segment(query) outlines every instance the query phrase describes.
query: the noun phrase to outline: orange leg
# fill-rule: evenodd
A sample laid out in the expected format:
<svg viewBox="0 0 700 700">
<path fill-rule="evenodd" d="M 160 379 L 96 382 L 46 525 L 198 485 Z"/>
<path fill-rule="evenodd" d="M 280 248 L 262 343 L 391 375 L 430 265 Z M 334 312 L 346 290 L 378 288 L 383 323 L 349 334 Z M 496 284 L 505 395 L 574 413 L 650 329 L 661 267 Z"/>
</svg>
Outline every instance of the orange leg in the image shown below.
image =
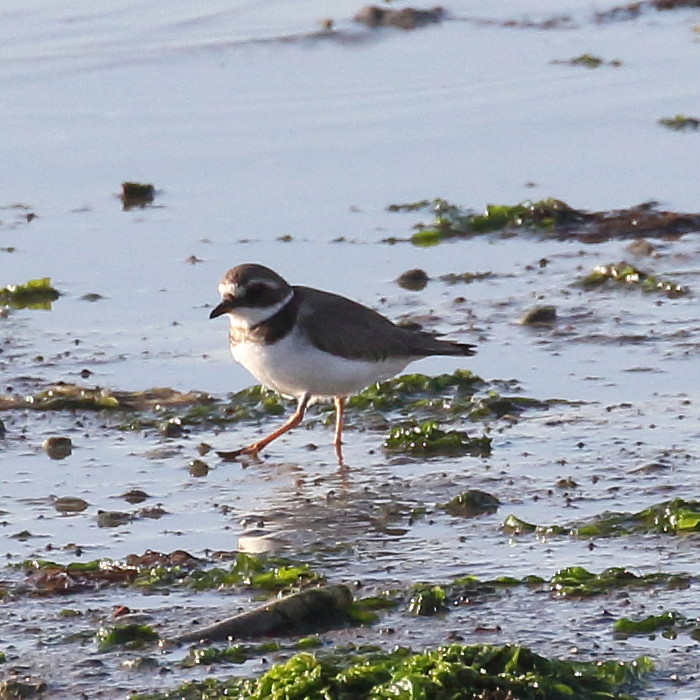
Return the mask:
<svg viewBox="0 0 700 700">
<path fill-rule="evenodd" d="M 344 466 L 342 451 L 342 436 L 344 412 L 346 401 L 346 397 L 342 396 L 333 397 L 336 411 L 336 421 L 334 439 L 334 447 L 339 466 Z"/>
<path fill-rule="evenodd" d="M 296 410 L 288 420 L 281 426 L 264 438 L 241 449 L 232 451 L 217 451 L 217 455 L 225 461 L 235 461 L 240 455 L 251 455 L 254 457 L 271 442 L 285 433 L 298 426 L 303 420 L 310 398 L 310 394 L 304 394 L 299 398 Z"/>
</svg>

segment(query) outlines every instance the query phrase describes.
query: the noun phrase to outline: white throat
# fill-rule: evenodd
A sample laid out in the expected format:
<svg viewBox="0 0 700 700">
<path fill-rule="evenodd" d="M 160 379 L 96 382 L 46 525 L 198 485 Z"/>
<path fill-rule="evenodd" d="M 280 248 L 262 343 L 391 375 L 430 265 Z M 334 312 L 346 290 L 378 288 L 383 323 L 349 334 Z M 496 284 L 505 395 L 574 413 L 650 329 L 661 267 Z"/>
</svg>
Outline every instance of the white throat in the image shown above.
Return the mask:
<svg viewBox="0 0 700 700">
<path fill-rule="evenodd" d="M 254 326 L 267 320 L 273 316 L 292 300 L 294 292 L 290 291 L 286 297 L 272 306 L 262 307 L 239 307 L 227 313 L 229 320 L 231 326 L 247 330 Z"/>
</svg>

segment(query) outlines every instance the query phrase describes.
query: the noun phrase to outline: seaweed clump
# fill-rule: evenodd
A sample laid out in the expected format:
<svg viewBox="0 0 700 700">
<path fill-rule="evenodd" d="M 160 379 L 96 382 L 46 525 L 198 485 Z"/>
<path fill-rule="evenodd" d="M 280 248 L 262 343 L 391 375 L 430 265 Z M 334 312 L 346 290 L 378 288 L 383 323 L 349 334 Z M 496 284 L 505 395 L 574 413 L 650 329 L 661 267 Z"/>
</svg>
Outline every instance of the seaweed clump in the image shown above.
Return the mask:
<svg viewBox="0 0 700 700">
<path fill-rule="evenodd" d="M 555 599 L 590 598 L 623 590 L 664 587 L 668 590 L 687 589 L 694 580 L 689 575 L 658 572 L 647 574 L 636 574 L 623 567 L 610 567 L 596 574 L 580 566 L 573 566 L 558 570 L 549 580 L 533 574 L 522 577 L 501 576 L 483 581 L 472 575 L 463 575 L 450 582 L 440 584 L 425 582 L 413 586 L 408 596 L 407 610 L 413 614 L 432 614 L 441 610 L 447 610 L 465 604 L 494 600 L 500 597 L 505 590 L 523 587 L 541 589 Z"/>
<path fill-rule="evenodd" d="M 389 423 L 387 413 L 396 413 L 402 422 L 409 421 L 408 425 L 401 424 L 398 429 L 410 431 L 392 436 L 402 439 L 390 442 L 399 449 L 403 440 L 411 437 L 409 432 L 417 428 L 433 441 L 440 436 L 436 429 L 428 427 L 427 423 L 438 423 L 446 420 L 475 421 L 502 417 L 508 414 L 518 414 L 530 408 L 548 409 L 549 402 L 518 396 L 502 396 L 491 388 L 486 394 L 481 391 L 488 385 L 480 377 L 467 370 L 459 369 L 452 373 L 432 377 L 418 373 L 403 375 L 368 387 L 348 400 L 348 408 L 359 409 L 348 413 L 349 422 L 356 424 L 360 421 L 373 427 L 386 427 Z M 444 448 L 450 439 L 457 449 L 459 441 L 457 435 L 453 435 L 449 440 L 441 443 Z M 320 411 L 330 411 L 329 407 L 319 406 Z"/>
<path fill-rule="evenodd" d="M 408 604 L 408 609 L 411 614 L 418 616 L 430 616 L 446 610 L 446 592 L 441 586 L 419 585 L 416 586 Z"/>
<path fill-rule="evenodd" d="M 156 194 L 155 185 L 135 182 L 122 182 L 122 192 L 120 197 L 122 201 L 124 211 L 128 211 L 133 208 L 144 208 L 152 203 Z"/>
<path fill-rule="evenodd" d="M 638 1 L 616 6 L 610 9 L 602 11 L 598 11 L 594 13 L 594 21 L 600 23 L 614 21 L 628 21 L 640 17 L 645 10 L 650 9 L 661 11 L 667 11 L 681 8 L 694 7 L 700 6 L 700 0 L 638 0 Z"/>
<path fill-rule="evenodd" d="M 426 616 L 445 613 L 464 605 L 486 604 L 497 600 L 510 591 L 524 588 L 547 594 L 554 600 L 594 598 L 615 592 L 655 588 L 670 590 L 684 590 L 694 584 L 696 578 L 683 573 L 654 572 L 649 574 L 636 574 L 625 567 L 610 567 L 596 574 L 580 566 L 571 566 L 557 571 L 549 579 L 533 574 L 517 577 L 504 575 L 489 579 L 482 579 L 470 574 L 459 576 L 451 581 L 438 583 L 426 581 L 415 584 L 406 591 L 384 591 L 380 597 L 362 599 L 355 602 L 354 607 L 363 614 L 354 621 L 360 624 L 374 623 L 377 619 L 374 610 L 402 607 L 411 616 Z"/>
<path fill-rule="evenodd" d="M 623 567 L 610 567 L 597 574 L 591 572 L 580 566 L 575 566 L 562 569 L 556 572 L 549 581 L 550 591 L 559 598 L 575 598 L 590 597 L 625 588 L 638 588 L 665 585 L 669 588 L 683 588 L 690 585 L 688 577 L 678 574 L 667 574 L 659 572 L 642 575 L 638 575 Z"/>
<path fill-rule="evenodd" d="M 58 382 L 40 391 L 23 396 L 18 394 L 0 395 L 0 410 L 108 411 L 122 421 L 117 426 L 123 430 L 157 429 L 166 437 L 180 437 L 190 426 L 213 425 L 220 426 L 243 421 L 259 421 L 283 414 L 289 401 L 258 384 L 222 399 L 197 391 L 181 392 L 165 387 L 136 391 L 128 391 Z M 485 394 L 478 394 L 488 385 L 480 377 L 466 370 L 457 369 L 454 373 L 431 376 L 417 373 L 403 375 L 368 387 L 348 400 L 348 409 L 362 409 L 347 412 L 347 424 L 385 430 L 391 422 L 388 413 L 393 412 L 402 417 L 410 417 L 418 422 L 459 419 L 476 421 L 486 418 L 497 418 L 531 408 L 547 408 L 549 403 L 523 397 L 505 397 L 492 390 Z M 329 420 L 333 407 L 329 404 L 320 404 L 314 409 L 323 421 Z"/>
<path fill-rule="evenodd" d="M 670 118 L 662 118 L 658 120 L 659 124 L 669 129 L 677 131 L 697 131 L 700 127 L 700 119 L 680 114 Z"/>
<path fill-rule="evenodd" d="M 402 453 L 421 457 L 467 455 L 480 456 L 488 456 L 491 452 L 491 439 L 485 436 L 479 437 L 469 437 L 466 432 L 454 430 L 445 431 L 438 427 L 437 422 L 428 421 L 421 424 L 411 424 L 404 426 L 399 426 L 392 429 L 382 445 L 387 452 L 396 453 Z"/>
<path fill-rule="evenodd" d="M 109 627 L 103 627 L 98 630 L 96 637 L 98 644 L 98 651 L 105 652 L 120 647 L 128 649 L 140 649 L 144 647 L 155 643 L 159 641 L 159 636 L 149 625 L 135 624 L 126 624 L 122 625 L 116 625 Z"/>
<path fill-rule="evenodd" d="M 676 639 L 680 633 L 688 633 L 690 637 L 696 641 L 700 641 L 700 627 L 696 620 L 692 620 L 674 611 L 668 611 L 657 615 L 653 615 L 637 619 L 621 618 L 615 621 L 613 628 L 615 635 L 619 638 L 625 638 L 636 635 L 652 635 L 660 632 L 662 636 L 668 639 Z"/>
<path fill-rule="evenodd" d="M 596 266 L 591 273 L 581 280 L 580 285 L 586 289 L 596 289 L 611 282 L 628 287 L 635 287 L 646 293 L 657 292 L 663 293 L 670 298 L 675 298 L 689 294 L 688 288 L 673 281 L 659 278 L 651 273 L 645 272 L 626 262 L 622 262 L 617 264 L 603 265 Z"/>
<path fill-rule="evenodd" d="M 219 663 L 236 664 L 241 664 L 251 658 L 259 656 L 280 650 L 281 646 L 278 641 L 269 641 L 258 644 L 234 644 L 222 648 L 216 647 L 192 647 L 181 663 L 182 667 L 208 666 Z"/>
<path fill-rule="evenodd" d="M 170 408 L 213 403 L 214 399 L 202 392 L 180 392 L 167 388 L 156 388 L 140 391 L 121 391 L 98 387 L 86 387 L 70 383 L 58 382 L 41 391 L 21 397 L 13 395 L 7 396 L 0 395 L 0 410 L 7 410 L 15 408 L 43 410 L 81 410 L 85 411 L 115 409 L 132 412 L 150 411 L 157 412 L 164 411 Z"/>
<path fill-rule="evenodd" d="M 485 233 L 500 232 L 504 235 L 515 235 L 522 232 L 534 232 L 546 237 L 552 237 L 565 240 L 574 239 L 592 243 L 613 239 L 638 238 L 680 234 L 700 230 L 700 213 L 678 213 L 659 210 L 656 202 L 647 202 L 626 209 L 592 212 L 576 209 L 561 200 L 549 198 L 534 202 L 526 201 L 513 205 L 488 204 L 483 212 L 479 213 L 439 198 L 432 200 L 423 200 L 414 203 L 389 205 L 388 210 L 396 212 L 426 210 L 434 213 L 432 222 L 415 224 L 415 231 L 410 240 L 416 246 L 432 246 L 447 240 L 471 237 Z"/>
<path fill-rule="evenodd" d="M 549 659 L 521 646 L 461 645 L 453 644 L 418 653 L 402 647 L 388 653 L 373 649 L 361 654 L 314 655 L 306 652 L 296 654 L 284 663 L 275 665 L 257 679 L 230 678 L 225 680 L 208 679 L 187 683 L 169 692 L 130 696 L 132 700 L 164 700 L 169 697 L 187 700 L 221 697 L 260 700 L 264 698 L 304 698 L 308 700 L 338 700 L 351 697 L 360 700 L 375 698 L 424 698 L 428 700 L 473 700 L 477 698 L 517 698 L 521 700 L 562 700 L 575 697 L 581 700 L 604 697 L 631 698 L 623 692 L 632 688 L 642 675 L 652 670 L 651 660 L 644 656 L 632 662 L 602 661 L 587 662 Z"/>
<path fill-rule="evenodd" d="M 679 498 L 653 505 L 637 513 L 626 513 L 606 512 L 582 522 L 564 526 L 552 525 L 548 526 L 529 523 L 511 515 L 507 517 L 502 526 L 505 531 L 512 534 L 535 533 L 539 535 L 568 535 L 581 538 L 608 537 L 645 533 L 672 535 L 700 531 L 700 501 L 686 501 Z"/>
<path fill-rule="evenodd" d="M 580 218 L 580 214 L 562 201 L 551 198 L 534 202 L 528 201 L 513 205 L 488 204 L 482 214 L 464 209 L 443 199 L 436 199 L 420 208 L 430 208 L 436 214 L 433 222 L 427 225 L 419 224 L 417 232 L 412 235 L 411 242 L 419 246 L 431 246 L 447 239 L 510 229 L 552 229 L 557 225 L 564 225 Z M 406 205 L 394 205 L 389 207 L 390 212 L 406 210 Z M 408 205 L 411 210 L 414 205 Z"/>
<path fill-rule="evenodd" d="M 486 513 L 492 513 L 496 511 L 500 504 L 499 500 L 494 496 L 486 492 L 474 489 L 470 489 L 461 493 L 453 498 L 448 502 L 439 506 L 453 516 L 462 517 L 474 517 Z"/>
<path fill-rule="evenodd" d="M 28 573 L 28 579 L 17 592 L 26 592 L 36 595 L 61 595 L 98 589 L 108 585 L 131 586 L 152 590 L 166 590 L 173 587 L 183 587 L 197 591 L 224 588 L 239 587 L 274 593 L 284 590 L 300 588 L 311 583 L 322 582 L 322 577 L 311 570 L 307 564 L 294 562 L 286 558 L 237 553 L 227 568 L 211 565 L 180 550 L 167 554 L 148 550 L 142 555 L 129 555 L 122 563 L 107 559 L 61 564 L 46 560 L 30 559 L 18 565 Z"/>
<path fill-rule="evenodd" d="M 614 67 L 618 67 L 622 65 L 620 61 L 616 59 L 610 61 L 606 61 L 600 57 L 585 53 L 567 60 L 556 59 L 551 61 L 552 64 L 563 64 L 584 67 L 590 69 L 594 69 L 604 65 L 608 65 Z"/>
<path fill-rule="evenodd" d="M 12 284 L 0 289 L 0 304 L 18 309 L 50 310 L 52 307 L 52 302 L 58 299 L 60 294 L 51 284 L 50 278 L 40 278 L 30 280 L 23 284 Z"/>
<path fill-rule="evenodd" d="M 396 9 L 373 5 L 362 8 L 354 17 L 354 21 L 364 24 L 369 27 L 374 28 L 382 26 L 389 26 L 406 30 L 410 30 L 423 27 L 441 22 L 445 17 L 445 12 L 443 8 L 438 6 L 425 10 L 408 7 Z"/>
</svg>

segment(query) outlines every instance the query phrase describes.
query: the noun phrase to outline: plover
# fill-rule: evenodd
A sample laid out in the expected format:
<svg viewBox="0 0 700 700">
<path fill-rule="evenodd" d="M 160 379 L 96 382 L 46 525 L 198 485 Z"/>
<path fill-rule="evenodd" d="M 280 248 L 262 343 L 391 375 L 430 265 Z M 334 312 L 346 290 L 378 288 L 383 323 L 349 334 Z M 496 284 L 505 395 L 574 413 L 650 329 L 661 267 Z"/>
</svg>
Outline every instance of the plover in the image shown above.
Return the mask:
<svg viewBox="0 0 700 700">
<path fill-rule="evenodd" d="M 223 459 L 232 461 L 243 455 L 255 456 L 272 441 L 300 424 L 310 401 L 317 399 L 334 399 L 336 415 L 334 445 L 338 462 L 342 465 L 342 433 L 345 404 L 348 397 L 368 386 L 394 376 L 415 360 L 435 355 L 472 356 L 476 346 L 437 339 L 433 334 L 399 327 L 377 312 L 345 297 L 305 286 L 291 286 L 273 270 L 258 264 L 242 264 L 228 270 L 217 287 L 222 300 L 210 313 L 210 319 L 226 314 L 229 319 L 229 342 L 233 358 L 242 365 L 263 385 L 281 394 L 297 399 L 296 411 L 284 424 L 265 437 L 239 450 L 218 453 Z"/>
</svg>

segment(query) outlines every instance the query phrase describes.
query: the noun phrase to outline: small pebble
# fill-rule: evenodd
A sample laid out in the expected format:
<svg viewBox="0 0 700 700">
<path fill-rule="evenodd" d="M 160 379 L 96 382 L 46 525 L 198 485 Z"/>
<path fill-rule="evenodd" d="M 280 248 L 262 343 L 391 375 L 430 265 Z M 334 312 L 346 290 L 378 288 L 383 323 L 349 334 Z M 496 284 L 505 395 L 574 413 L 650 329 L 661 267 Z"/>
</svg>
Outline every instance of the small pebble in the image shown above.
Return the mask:
<svg viewBox="0 0 700 700">
<path fill-rule="evenodd" d="M 89 505 L 84 499 L 77 497 L 58 497 L 53 503 L 54 508 L 58 511 L 65 514 L 70 513 L 76 513 L 81 512 L 87 509 Z"/>
<path fill-rule="evenodd" d="M 198 459 L 194 459 L 189 462 L 188 468 L 190 475 L 196 477 L 203 477 L 208 475 L 209 471 L 209 467 L 207 463 L 202 460 Z"/>
<path fill-rule="evenodd" d="M 406 271 L 399 276 L 396 283 L 403 288 L 412 291 L 419 291 L 425 288 L 429 280 L 427 273 L 423 269 L 415 268 Z"/>
<path fill-rule="evenodd" d="M 43 449 L 50 458 L 54 460 L 60 460 L 69 456 L 72 452 L 72 442 L 70 438 L 64 437 L 49 437 L 42 444 Z"/>
<path fill-rule="evenodd" d="M 149 498 L 150 498 L 149 494 L 142 490 L 134 488 L 129 490 L 118 496 L 129 503 L 135 504 L 140 503 Z"/>
<path fill-rule="evenodd" d="M 521 320 L 522 325 L 552 325 L 556 323 L 557 319 L 557 312 L 555 306 L 539 306 L 531 309 L 525 314 Z"/>
<path fill-rule="evenodd" d="M 185 432 L 180 419 L 181 418 L 175 417 L 163 423 L 159 426 L 159 430 L 162 435 L 166 437 L 180 437 Z"/>
<path fill-rule="evenodd" d="M 103 528 L 108 528 L 115 527 L 126 524 L 132 520 L 132 517 L 130 513 L 114 511 L 104 511 L 100 510 L 97 514 L 97 526 Z"/>
<path fill-rule="evenodd" d="M 627 246 L 627 250 L 634 255 L 639 256 L 652 256 L 655 252 L 655 248 L 649 241 L 642 239 L 634 240 Z"/>
<path fill-rule="evenodd" d="M 151 184 L 145 184 L 133 182 L 124 182 L 122 185 L 122 193 L 121 197 L 123 204 L 125 210 L 138 206 L 142 207 L 152 202 L 156 193 L 155 187 Z"/>
<path fill-rule="evenodd" d="M 197 447 L 197 451 L 200 456 L 202 456 L 208 453 L 212 449 L 211 445 L 210 445 L 206 443 L 200 443 Z"/>
</svg>

